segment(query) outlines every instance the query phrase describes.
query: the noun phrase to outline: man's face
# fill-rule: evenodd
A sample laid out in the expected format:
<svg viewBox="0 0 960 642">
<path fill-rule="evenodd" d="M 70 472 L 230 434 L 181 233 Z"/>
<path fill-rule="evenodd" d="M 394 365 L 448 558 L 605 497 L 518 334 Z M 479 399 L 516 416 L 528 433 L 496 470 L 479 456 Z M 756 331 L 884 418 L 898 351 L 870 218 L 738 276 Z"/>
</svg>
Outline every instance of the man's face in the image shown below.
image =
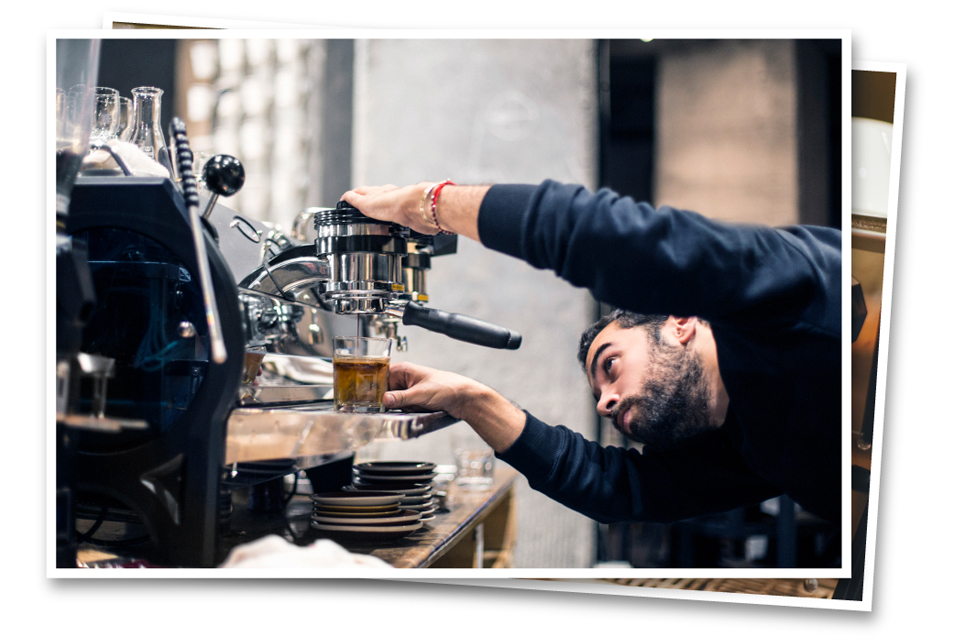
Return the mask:
<svg viewBox="0 0 960 642">
<path fill-rule="evenodd" d="M 689 439 L 711 428 L 709 420 L 709 394 L 700 359 L 696 353 L 680 344 L 664 340 L 656 341 L 644 327 L 623 328 L 613 322 L 601 331 L 590 346 L 586 362 L 588 379 L 597 402 L 597 411 L 602 416 L 610 416 L 619 430 L 630 438 L 659 449 L 676 448 Z"/>
</svg>

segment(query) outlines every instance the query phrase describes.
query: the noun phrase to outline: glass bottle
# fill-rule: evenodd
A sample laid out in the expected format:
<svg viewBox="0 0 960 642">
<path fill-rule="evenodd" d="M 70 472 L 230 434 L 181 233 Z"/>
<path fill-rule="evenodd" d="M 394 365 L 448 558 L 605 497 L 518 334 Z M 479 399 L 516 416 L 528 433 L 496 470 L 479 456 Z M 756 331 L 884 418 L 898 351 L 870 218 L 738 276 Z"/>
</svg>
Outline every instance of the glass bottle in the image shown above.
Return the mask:
<svg viewBox="0 0 960 642">
<path fill-rule="evenodd" d="M 173 174 L 169 154 L 160 124 L 161 102 L 162 90 L 154 87 L 140 87 L 132 90 L 134 115 L 132 129 L 129 140 L 148 156 L 165 168 L 172 178 Z"/>
<path fill-rule="evenodd" d="M 102 144 L 116 137 L 119 124 L 119 93 L 114 88 L 96 87 L 94 91 L 94 119 L 90 136 L 92 144 Z"/>
<path fill-rule="evenodd" d="M 127 141 L 131 135 L 132 131 L 133 117 L 132 101 L 128 98 L 124 97 L 119 97 L 119 124 L 117 132 L 117 139 L 123 141 Z"/>
</svg>

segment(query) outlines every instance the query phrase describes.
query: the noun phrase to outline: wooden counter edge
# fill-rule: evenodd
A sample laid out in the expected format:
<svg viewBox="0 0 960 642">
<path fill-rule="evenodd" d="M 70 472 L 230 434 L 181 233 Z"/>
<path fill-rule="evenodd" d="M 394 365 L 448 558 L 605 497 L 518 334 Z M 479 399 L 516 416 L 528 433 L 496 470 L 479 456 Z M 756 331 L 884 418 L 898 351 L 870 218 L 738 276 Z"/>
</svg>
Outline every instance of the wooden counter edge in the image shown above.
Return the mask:
<svg viewBox="0 0 960 642">
<path fill-rule="evenodd" d="M 512 491 L 514 485 L 520 474 L 515 471 L 511 471 L 510 475 L 488 499 L 473 513 L 465 520 L 436 548 L 415 568 L 427 568 L 462 540 L 468 533 L 472 532 L 472 528 L 499 506 L 501 500 Z"/>
</svg>

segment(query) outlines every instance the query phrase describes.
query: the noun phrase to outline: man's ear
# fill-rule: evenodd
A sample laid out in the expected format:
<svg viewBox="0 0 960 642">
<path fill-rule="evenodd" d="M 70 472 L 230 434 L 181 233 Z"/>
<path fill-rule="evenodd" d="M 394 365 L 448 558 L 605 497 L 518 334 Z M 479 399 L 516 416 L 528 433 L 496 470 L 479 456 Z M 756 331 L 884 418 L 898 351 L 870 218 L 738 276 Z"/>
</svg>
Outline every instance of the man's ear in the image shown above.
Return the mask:
<svg viewBox="0 0 960 642">
<path fill-rule="evenodd" d="M 677 340 L 680 345 L 686 345 L 689 341 L 695 337 L 697 328 L 697 317 L 693 316 L 685 317 L 678 317 L 670 316 L 665 324 L 665 328 L 671 336 Z"/>
</svg>

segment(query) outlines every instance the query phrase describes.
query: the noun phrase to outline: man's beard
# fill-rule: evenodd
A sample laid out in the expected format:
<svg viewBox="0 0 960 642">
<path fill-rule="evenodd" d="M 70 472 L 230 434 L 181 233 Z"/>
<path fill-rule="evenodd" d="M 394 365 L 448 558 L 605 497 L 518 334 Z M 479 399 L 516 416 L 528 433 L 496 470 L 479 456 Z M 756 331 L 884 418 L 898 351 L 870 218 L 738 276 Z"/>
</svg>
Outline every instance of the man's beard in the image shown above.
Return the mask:
<svg viewBox="0 0 960 642">
<path fill-rule="evenodd" d="M 710 425 L 709 392 L 700 356 L 679 347 L 673 347 L 661 341 L 651 341 L 650 375 L 639 394 L 627 397 L 620 401 L 612 411 L 614 421 L 629 408 L 633 409 L 633 417 L 625 428 L 625 433 L 629 438 L 659 450 L 670 450 L 678 448 L 695 437 L 715 427 Z"/>
</svg>

